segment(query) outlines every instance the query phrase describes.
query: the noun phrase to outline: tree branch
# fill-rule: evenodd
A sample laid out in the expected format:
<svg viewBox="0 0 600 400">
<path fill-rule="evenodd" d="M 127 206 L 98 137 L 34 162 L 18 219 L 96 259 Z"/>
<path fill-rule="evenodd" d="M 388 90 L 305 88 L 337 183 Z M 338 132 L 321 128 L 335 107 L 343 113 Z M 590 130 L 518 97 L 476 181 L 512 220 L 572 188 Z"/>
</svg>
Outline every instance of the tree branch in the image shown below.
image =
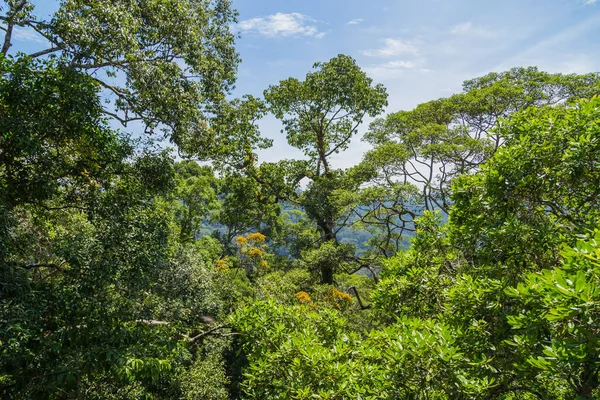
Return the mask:
<svg viewBox="0 0 600 400">
<path fill-rule="evenodd" d="M 7 55 L 9 48 L 13 45 L 11 44 L 13 30 L 15 23 L 14 19 L 17 13 L 21 11 L 26 4 L 26 0 L 22 0 L 13 7 L 11 5 L 8 15 L 3 20 L 7 22 L 6 32 L 3 45 L 1 51 L 2 55 Z"/>
<path fill-rule="evenodd" d="M 365 307 L 362 302 L 356 287 L 352 286 L 350 287 L 349 287 L 347 291 L 354 291 L 356 297 L 361 308 L 361 310 L 369 309 L 372 308 L 372 304 L 366 305 Z"/>
<path fill-rule="evenodd" d="M 54 52 L 59 51 L 62 49 L 58 47 L 52 47 L 47 49 L 33 53 L 29 54 L 28 56 L 32 58 L 34 58 L 49 54 L 53 53 Z"/>
<path fill-rule="evenodd" d="M 23 263 L 11 261 L 10 260 L 7 264 L 14 267 L 17 267 L 29 270 L 43 268 L 49 268 L 54 269 L 59 271 L 63 271 L 62 264 L 48 263 Z"/>
<path fill-rule="evenodd" d="M 193 337 L 189 338 L 189 341 L 193 343 L 221 329 L 228 328 L 231 326 L 228 324 L 223 324 L 214 327 Z M 231 336 L 231 332 L 230 334 L 226 334 L 227 336 Z"/>
</svg>

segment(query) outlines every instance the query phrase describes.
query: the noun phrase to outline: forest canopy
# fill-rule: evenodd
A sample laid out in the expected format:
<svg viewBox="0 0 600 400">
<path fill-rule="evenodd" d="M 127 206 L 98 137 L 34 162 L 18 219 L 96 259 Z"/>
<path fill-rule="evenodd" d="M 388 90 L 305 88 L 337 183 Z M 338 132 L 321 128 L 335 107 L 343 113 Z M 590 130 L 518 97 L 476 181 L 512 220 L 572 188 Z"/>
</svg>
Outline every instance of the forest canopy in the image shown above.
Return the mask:
<svg viewBox="0 0 600 400">
<path fill-rule="evenodd" d="M 351 56 L 342 54 L 316 63 L 303 77 L 291 77 L 266 87 L 262 96 L 232 96 L 239 60 L 231 27 L 238 15 L 228 0 L 63 0 L 50 18 L 41 20 L 32 1 L 6 0 L 0 9 L 3 45 L 0 51 L 0 396 L 9 399 L 593 399 L 600 394 L 600 74 L 552 74 L 533 67 L 520 67 L 467 80 L 459 93 L 422 103 L 411 110 L 388 110 L 388 90 L 374 81 Z M 274 144 L 258 124 L 267 114 L 282 122 L 281 138 L 300 152 L 300 158 L 266 162 L 257 155 Z M 371 147 L 352 167 L 338 168 L 331 158 L 348 150 L 352 138 L 360 138 Z M 30 54 L 19 49 L 13 34 L 18 27 L 32 29 L 48 47 Z"/>
</svg>

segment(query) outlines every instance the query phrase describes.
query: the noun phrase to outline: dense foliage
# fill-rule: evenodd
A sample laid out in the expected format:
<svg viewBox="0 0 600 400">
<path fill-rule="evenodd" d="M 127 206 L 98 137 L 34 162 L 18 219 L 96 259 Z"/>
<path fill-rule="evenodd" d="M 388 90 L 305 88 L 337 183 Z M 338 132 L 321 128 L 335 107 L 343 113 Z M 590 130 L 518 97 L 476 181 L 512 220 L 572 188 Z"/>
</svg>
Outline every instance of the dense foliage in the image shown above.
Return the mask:
<svg viewBox="0 0 600 400">
<path fill-rule="evenodd" d="M 50 20 L 38 20 L 32 2 L 11 0 L 4 3 L 0 17 L 5 38 L 0 54 L 0 397 L 10 399 L 588 399 L 600 398 L 600 125 L 600 74 L 561 75 L 521 67 L 464 82 L 463 92 L 376 119 L 362 138 L 374 147 L 353 168 L 336 169 L 330 157 L 347 149 L 365 117 L 377 117 L 387 104 L 387 91 L 369 78 L 352 58 L 343 54 L 315 65 L 303 80 L 289 78 L 267 88 L 262 99 L 251 96 L 226 101 L 238 61 L 230 26 L 236 14 L 227 1 L 174 0 L 90 1 L 63 0 Z M 287 142 L 305 153 L 303 159 L 260 162 L 256 152 L 273 144 L 261 135 L 257 122 L 269 112 L 282 121 Z M 26 26 L 45 38 L 48 48 L 29 55 L 13 51 L 12 30 Z M 152 134 L 161 129 L 176 149 L 154 143 Z M 148 135 L 138 136 L 126 123 L 140 120 Z"/>
</svg>

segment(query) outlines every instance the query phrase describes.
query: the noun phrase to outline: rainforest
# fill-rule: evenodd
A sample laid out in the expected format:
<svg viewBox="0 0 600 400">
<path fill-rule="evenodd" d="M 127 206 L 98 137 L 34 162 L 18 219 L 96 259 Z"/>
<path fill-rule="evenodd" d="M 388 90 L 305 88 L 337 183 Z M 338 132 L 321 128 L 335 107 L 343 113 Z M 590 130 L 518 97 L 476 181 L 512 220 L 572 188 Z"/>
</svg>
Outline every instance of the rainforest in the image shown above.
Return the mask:
<svg viewBox="0 0 600 400">
<path fill-rule="evenodd" d="M 236 26 L 264 29 L 257 19 L 242 21 L 230 0 L 61 0 L 50 13 L 37 13 L 37 1 L 5 0 L 0 7 L 0 256 L 0 396 L 4 399 L 337 399 L 457 399 L 600 399 L 600 73 L 547 72 L 534 66 L 520 66 L 470 77 L 459 90 L 405 109 L 390 109 L 391 92 L 348 53 L 317 60 L 301 74 L 270 82 L 257 94 L 240 94 L 234 86 L 242 77 Z M 298 157 L 274 157 L 274 139 L 285 143 Z M 361 157 L 340 165 L 358 140 L 366 148 Z M 37 36 L 35 51 L 23 44 L 24 31 Z M 278 121 L 280 132 L 265 132 L 263 119 Z M 306 29 L 300 33 L 319 41 L 319 34 Z"/>
</svg>

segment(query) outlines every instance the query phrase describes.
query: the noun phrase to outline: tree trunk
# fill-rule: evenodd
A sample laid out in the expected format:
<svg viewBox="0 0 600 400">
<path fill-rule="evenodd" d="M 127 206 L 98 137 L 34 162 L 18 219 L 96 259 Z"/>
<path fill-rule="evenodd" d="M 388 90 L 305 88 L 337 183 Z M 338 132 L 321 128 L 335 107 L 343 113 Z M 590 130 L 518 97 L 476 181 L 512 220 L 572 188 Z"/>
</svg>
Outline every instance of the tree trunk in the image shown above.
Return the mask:
<svg viewBox="0 0 600 400">
<path fill-rule="evenodd" d="M 321 284 L 326 284 L 333 285 L 333 271 L 334 273 L 332 266 L 327 264 L 322 264 L 321 267 Z"/>
<path fill-rule="evenodd" d="M 333 278 L 335 266 L 325 261 L 320 265 L 321 273 L 321 283 L 326 284 L 333 285 Z M 333 241 L 337 246 L 338 242 L 334 230 L 328 223 L 323 223 L 319 225 L 323 232 L 323 236 L 324 242 Z"/>
</svg>

